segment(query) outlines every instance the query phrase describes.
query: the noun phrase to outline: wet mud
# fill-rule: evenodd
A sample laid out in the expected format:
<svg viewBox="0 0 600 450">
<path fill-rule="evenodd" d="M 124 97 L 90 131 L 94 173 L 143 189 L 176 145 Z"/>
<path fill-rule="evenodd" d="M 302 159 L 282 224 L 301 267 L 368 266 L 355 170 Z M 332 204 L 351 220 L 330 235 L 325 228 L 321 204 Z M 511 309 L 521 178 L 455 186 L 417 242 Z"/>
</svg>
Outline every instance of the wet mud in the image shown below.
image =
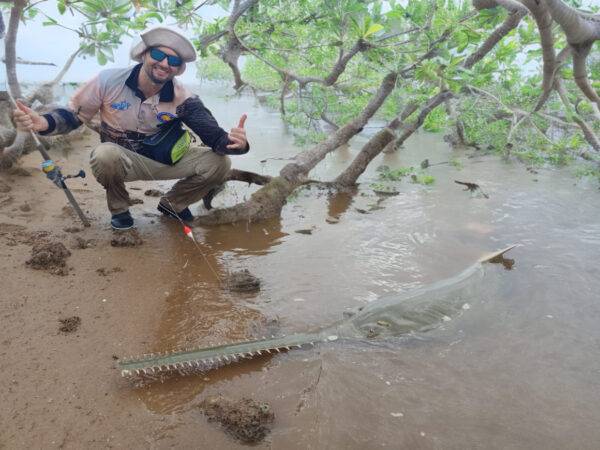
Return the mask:
<svg viewBox="0 0 600 450">
<path fill-rule="evenodd" d="M 0 223 L 0 238 L 3 238 L 8 246 L 15 246 L 21 244 L 30 245 L 42 241 L 48 237 L 50 233 L 46 231 L 40 231 L 30 232 L 25 226 L 14 224 L 4 223 Z"/>
<path fill-rule="evenodd" d="M 26 169 L 22 167 L 17 166 L 13 166 L 6 172 L 10 175 L 22 177 L 29 177 L 32 175 L 31 172 Z"/>
<path fill-rule="evenodd" d="M 0 208 L 2 208 L 11 204 L 14 202 L 14 197 L 11 195 L 1 194 L 0 197 Z"/>
<path fill-rule="evenodd" d="M 247 398 L 243 398 L 239 400 L 233 400 L 221 395 L 217 395 L 206 399 L 198 406 L 210 422 L 215 422 L 219 423 L 227 434 L 240 441 L 247 444 L 255 444 L 260 442 L 267 436 L 270 431 L 270 424 L 273 423 L 275 416 L 269 403 L 265 402 L 260 402 Z"/>
<path fill-rule="evenodd" d="M 116 231 L 113 233 L 113 237 L 111 241 L 111 246 L 116 247 L 135 247 L 143 245 L 143 241 L 137 230 L 131 229 L 132 230 L 120 231 Z"/>
<path fill-rule="evenodd" d="M 96 272 L 98 275 L 106 277 L 114 273 L 124 272 L 122 268 L 118 266 L 116 266 L 111 269 L 109 269 L 102 267 L 97 269 Z"/>
<path fill-rule="evenodd" d="M 61 242 L 40 240 L 34 244 L 31 253 L 31 258 L 25 263 L 34 270 L 43 270 L 55 275 L 59 275 L 63 276 L 68 275 L 69 269 L 66 264 L 66 260 L 72 254 Z"/>
<path fill-rule="evenodd" d="M 81 318 L 78 316 L 73 316 L 63 319 L 59 319 L 60 326 L 59 327 L 59 331 L 63 333 L 72 333 L 78 330 L 81 323 Z"/>
</svg>

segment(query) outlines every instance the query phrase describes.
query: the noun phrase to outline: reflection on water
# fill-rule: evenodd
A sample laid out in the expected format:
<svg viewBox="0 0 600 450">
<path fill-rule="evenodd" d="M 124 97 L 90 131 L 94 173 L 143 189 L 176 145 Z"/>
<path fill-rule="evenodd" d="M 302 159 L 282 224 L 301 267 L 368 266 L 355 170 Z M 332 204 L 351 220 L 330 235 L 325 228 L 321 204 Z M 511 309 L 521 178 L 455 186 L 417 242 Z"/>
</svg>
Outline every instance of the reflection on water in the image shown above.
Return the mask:
<svg viewBox="0 0 600 450">
<path fill-rule="evenodd" d="M 270 444 L 275 448 L 557 448 L 596 448 L 600 438 L 600 359 L 596 357 L 600 343 L 600 267 L 600 194 L 595 187 L 576 186 L 568 170 L 541 170 L 533 176 L 523 165 L 464 151 L 452 152 L 437 135 L 417 134 L 400 152 L 379 157 L 360 180 L 362 184 L 355 194 L 331 194 L 315 188 L 301 190 L 284 208 L 281 220 L 206 229 L 197 235 L 206 260 L 183 237 L 169 263 L 182 265 L 180 276 L 172 282 L 153 350 L 159 350 L 191 344 L 205 345 L 247 337 L 249 327 L 264 327 L 269 318 L 277 317 L 281 333 L 291 333 L 317 328 L 339 320 L 343 312 L 393 292 L 404 292 L 456 274 L 486 253 L 514 243 L 522 244 L 508 255 L 519 263 L 503 259 L 503 288 L 478 300 L 464 314 L 432 332 L 375 346 L 360 342 L 323 345 L 312 351 L 299 351 L 224 369 L 209 374 L 147 388 L 142 399 L 155 412 L 178 411 L 181 423 L 193 423 L 199 435 L 211 429 L 189 410 L 198 397 L 218 390 L 241 396 L 248 393 L 272 403 L 278 422 Z M 275 175 L 286 161 L 263 159 L 293 155 L 296 151 L 277 116 L 263 109 L 246 96 L 225 105 L 212 96 L 203 98 L 222 124 L 248 111 L 248 131 L 253 148 L 247 157 L 233 159 L 236 167 Z M 437 179 L 431 188 L 399 181 L 397 197 L 377 198 L 368 185 L 377 179 L 376 166 L 415 167 L 427 157 L 432 165 L 427 171 Z M 249 298 L 221 290 L 218 278 L 245 267 L 263 281 L 261 293 Z M 330 181 L 346 166 L 365 140 L 359 136 L 348 149 L 330 155 L 310 176 Z M 237 183 L 214 201 L 216 206 L 242 201 L 254 190 Z M 455 178 L 478 184 L 490 198 L 464 193 Z M 458 158 L 464 168 L 432 164 Z M 224 441 L 215 448 L 229 448 L 233 443 Z M 312 234 L 293 233 L 299 229 L 312 229 Z M 330 215 L 339 220 L 328 224 Z"/>
</svg>

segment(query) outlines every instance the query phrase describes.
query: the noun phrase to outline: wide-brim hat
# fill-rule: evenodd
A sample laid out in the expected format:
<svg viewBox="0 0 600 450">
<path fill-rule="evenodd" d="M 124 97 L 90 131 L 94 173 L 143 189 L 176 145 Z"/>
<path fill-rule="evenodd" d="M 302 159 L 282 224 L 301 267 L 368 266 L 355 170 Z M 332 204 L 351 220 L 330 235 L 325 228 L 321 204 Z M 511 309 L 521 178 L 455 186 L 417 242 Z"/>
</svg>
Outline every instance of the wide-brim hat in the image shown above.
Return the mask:
<svg viewBox="0 0 600 450">
<path fill-rule="evenodd" d="M 184 62 L 191 62 L 196 60 L 196 52 L 194 47 L 190 41 L 184 36 L 175 30 L 165 27 L 155 27 L 141 34 L 141 41 L 131 49 L 130 55 L 131 59 L 138 62 L 142 62 L 144 52 L 150 48 L 164 46 L 169 48 L 176 52 L 178 56 L 180 56 Z"/>
</svg>

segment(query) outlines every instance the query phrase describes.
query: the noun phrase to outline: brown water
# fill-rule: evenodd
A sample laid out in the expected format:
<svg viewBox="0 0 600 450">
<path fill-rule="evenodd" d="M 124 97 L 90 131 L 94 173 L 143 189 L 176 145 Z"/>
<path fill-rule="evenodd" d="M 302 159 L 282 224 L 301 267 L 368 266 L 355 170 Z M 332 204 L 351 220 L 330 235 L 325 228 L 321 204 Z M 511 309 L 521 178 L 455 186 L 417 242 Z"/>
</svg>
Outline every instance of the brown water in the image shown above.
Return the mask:
<svg viewBox="0 0 600 450">
<path fill-rule="evenodd" d="M 200 417 L 195 407 L 206 395 L 221 392 L 233 397 L 250 396 L 271 402 L 276 416 L 273 432 L 264 446 L 274 448 L 501 448 L 600 448 L 600 294 L 600 208 L 598 187 L 577 182 L 568 169 L 528 172 L 521 163 L 505 163 L 493 156 L 482 156 L 473 151 L 451 151 L 438 135 L 418 134 L 397 154 L 379 157 L 362 177 L 357 195 L 333 195 L 316 187 L 300 190 L 285 207 L 281 219 L 257 224 L 241 224 L 207 229 L 198 234 L 199 248 L 182 238 L 169 244 L 169 263 L 182 266 L 176 279 L 168 280 L 169 293 L 154 342 L 147 350 L 158 351 L 180 346 L 209 345 L 263 334 L 299 332 L 324 326 L 340 319 L 344 310 L 370 302 L 387 293 L 402 292 L 457 274 L 485 253 L 515 243 L 521 245 L 509 253 L 516 262 L 511 271 L 502 271 L 503 287 L 494 298 L 473 299 L 470 310 L 431 333 L 383 341 L 346 341 L 251 361 L 200 376 L 179 379 L 133 391 L 144 408 L 169 420 L 153 436 L 156 448 L 166 436 L 184 448 L 189 443 L 212 448 L 232 448 L 238 445 Z M 298 151 L 277 114 L 265 110 L 248 97 L 227 102 L 207 94 L 202 97 L 224 127 L 232 126 L 243 111 L 249 114 L 247 126 L 252 148 L 249 156 L 234 158 L 234 166 L 274 175 L 287 161 L 263 159 L 290 157 Z M 378 198 L 368 185 L 377 179 L 376 166 L 385 164 L 393 168 L 418 165 L 426 157 L 432 164 L 456 158 L 464 165 L 460 170 L 446 163 L 429 168 L 436 182 L 428 188 L 405 181 L 395 183 L 400 195 Z M 263 281 L 262 292 L 250 296 L 223 291 L 219 281 L 230 271 L 246 268 Z M 329 181 L 350 162 L 365 137 L 327 157 L 311 175 Z M 254 191 L 237 183 L 216 199 L 214 205 L 234 204 Z M 490 198 L 473 197 L 453 180 L 478 182 Z M 312 235 L 298 234 L 295 230 L 313 228 Z M 340 217 L 336 224 L 325 222 L 330 215 Z"/>
</svg>

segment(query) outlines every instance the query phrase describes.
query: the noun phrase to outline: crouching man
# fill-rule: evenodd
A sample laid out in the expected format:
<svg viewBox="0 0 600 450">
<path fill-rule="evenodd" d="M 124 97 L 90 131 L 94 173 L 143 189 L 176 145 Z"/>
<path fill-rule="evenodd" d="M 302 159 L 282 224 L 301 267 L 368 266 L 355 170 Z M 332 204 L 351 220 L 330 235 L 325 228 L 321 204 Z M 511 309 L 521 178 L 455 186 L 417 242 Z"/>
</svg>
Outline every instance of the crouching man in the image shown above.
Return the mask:
<svg viewBox="0 0 600 450">
<path fill-rule="evenodd" d="M 131 202 L 124 183 L 139 180 L 180 180 L 158 202 L 158 211 L 185 222 L 193 221 L 193 217 L 188 206 L 213 193 L 215 188 L 224 182 L 230 167 L 229 155 L 245 154 L 249 149 L 244 128 L 246 115 L 242 116 L 237 127 L 228 133 L 220 127 L 204 104 L 174 77 L 184 73 L 186 63 L 196 60 L 196 52 L 190 41 L 179 33 L 168 28 L 158 27 L 141 34 L 142 41 L 131 50 L 131 58 L 140 63 L 134 67 L 104 70 L 76 91 L 66 108 L 56 109 L 42 116 L 19 102 L 13 117 L 21 130 L 32 130 L 41 135 L 51 135 L 67 133 L 88 121 L 99 111 L 101 120 L 100 136 L 102 141 L 91 153 L 90 165 L 94 176 L 105 189 L 112 228 L 122 230 L 133 227 L 134 221 L 129 211 Z M 194 139 L 184 125 L 192 130 L 209 148 L 191 145 Z"/>
</svg>

